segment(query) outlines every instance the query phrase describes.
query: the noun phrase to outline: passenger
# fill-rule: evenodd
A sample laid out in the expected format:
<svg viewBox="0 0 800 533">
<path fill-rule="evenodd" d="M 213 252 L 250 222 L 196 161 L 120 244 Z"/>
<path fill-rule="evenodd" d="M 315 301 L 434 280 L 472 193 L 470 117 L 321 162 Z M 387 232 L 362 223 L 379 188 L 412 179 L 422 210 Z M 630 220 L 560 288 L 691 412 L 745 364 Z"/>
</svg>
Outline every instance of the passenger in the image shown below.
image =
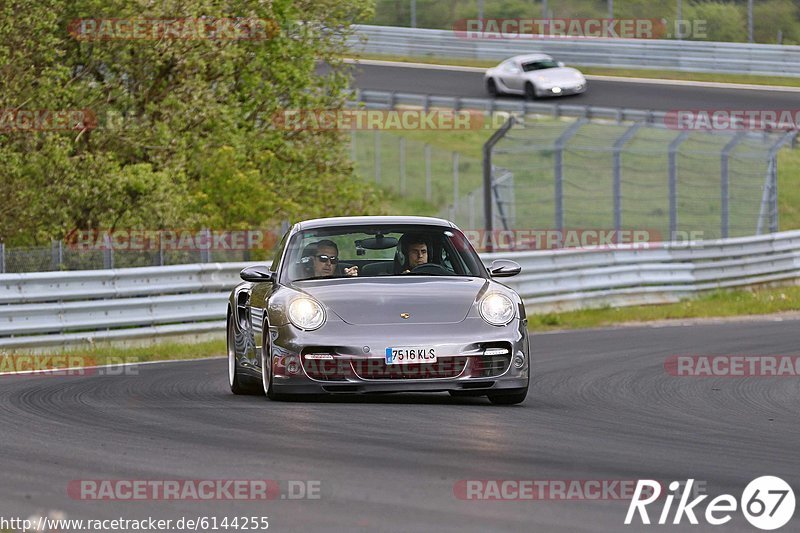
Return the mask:
<svg viewBox="0 0 800 533">
<path fill-rule="evenodd" d="M 399 244 L 403 259 L 402 264 L 397 270 L 404 274 L 409 272 L 418 266 L 428 263 L 429 253 L 429 248 L 427 239 L 424 235 L 410 233 L 401 237 Z"/>
<path fill-rule="evenodd" d="M 354 266 L 341 270 L 339 266 L 338 247 L 335 242 L 326 239 L 311 244 L 305 247 L 302 254 L 301 262 L 306 263 L 311 266 L 307 269 L 308 276 L 319 277 L 325 277 L 343 275 L 352 277 L 358 275 L 358 267 Z"/>
</svg>

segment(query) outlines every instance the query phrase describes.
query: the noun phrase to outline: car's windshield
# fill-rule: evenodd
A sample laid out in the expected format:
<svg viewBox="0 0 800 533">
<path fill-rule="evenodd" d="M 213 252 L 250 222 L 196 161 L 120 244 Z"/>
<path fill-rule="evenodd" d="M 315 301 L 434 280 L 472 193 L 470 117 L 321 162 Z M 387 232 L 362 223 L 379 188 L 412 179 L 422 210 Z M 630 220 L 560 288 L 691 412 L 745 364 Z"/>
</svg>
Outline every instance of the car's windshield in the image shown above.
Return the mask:
<svg viewBox="0 0 800 533">
<path fill-rule="evenodd" d="M 446 227 L 411 225 L 371 225 L 367 226 L 347 226 L 311 229 L 299 232 L 292 237 L 285 251 L 281 277 L 284 282 L 316 279 L 389 276 L 414 276 L 418 275 L 483 277 L 487 274 L 478 256 L 461 231 Z"/>
<path fill-rule="evenodd" d="M 559 66 L 557 61 L 551 60 L 541 60 L 537 61 L 523 63 L 522 66 L 524 72 L 529 72 L 537 70 L 547 69 L 552 68 L 556 68 Z"/>
</svg>

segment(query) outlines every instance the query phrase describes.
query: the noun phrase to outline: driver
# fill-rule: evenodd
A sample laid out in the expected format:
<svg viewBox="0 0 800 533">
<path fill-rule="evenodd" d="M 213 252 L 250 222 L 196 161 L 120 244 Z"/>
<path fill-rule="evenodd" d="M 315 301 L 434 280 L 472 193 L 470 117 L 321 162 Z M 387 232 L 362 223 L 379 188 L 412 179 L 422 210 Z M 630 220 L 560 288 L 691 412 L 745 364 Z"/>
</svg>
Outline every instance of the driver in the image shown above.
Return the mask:
<svg viewBox="0 0 800 533">
<path fill-rule="evenodd" d="M 421 234 L 406 234 L 400 240 L 400 247 L 404 260 L 399 272 L 403 273 L 408 273 L 416 267 L 428 263 L 429 253 L 429 248 L 427 239 Z"/>
<path fill-rule="evenodd" d="M 358 267 L 354 266 L 341 270 L 339 268 L 338 247 L 335 242 L 325 239 L 309 245 L 303 250 L 301 261 L 305 263 L 310 262 L 311 267 L 309 270 L 313 277 L 325 277 L 338 275 L 353 276 L 358 276 Z"/>
</svg>

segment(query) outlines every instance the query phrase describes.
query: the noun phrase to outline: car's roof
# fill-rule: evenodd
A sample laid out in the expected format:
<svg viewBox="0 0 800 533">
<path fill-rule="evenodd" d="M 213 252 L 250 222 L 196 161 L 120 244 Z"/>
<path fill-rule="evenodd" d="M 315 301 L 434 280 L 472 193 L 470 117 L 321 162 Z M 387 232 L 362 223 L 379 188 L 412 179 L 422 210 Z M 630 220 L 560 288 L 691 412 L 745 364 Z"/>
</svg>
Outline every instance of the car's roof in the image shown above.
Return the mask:
<svg viewBox="0 0 800 533">
<path fill-rule="evenodd" d="M 340 226 L 382 224 L 393 225 L 408 224 L 437 226 L 448 227 L 455 227 L 454 224 L 446 220 L 432 217 L 410 216 L 354 216 L 352 217 L 337 217 L 321 218 L 302 221 L 297 224 L 297 229 L 301 230 L 332 227 Z"/>
<path fill-rule="evenodd" d="M 515 56 L 510 59 L 520 63 L 532 61 L 535 61 L 552 59 L 552 57 L 546 54 L 540 53 L 534 54 L 527 54 Z"/>
</svg>

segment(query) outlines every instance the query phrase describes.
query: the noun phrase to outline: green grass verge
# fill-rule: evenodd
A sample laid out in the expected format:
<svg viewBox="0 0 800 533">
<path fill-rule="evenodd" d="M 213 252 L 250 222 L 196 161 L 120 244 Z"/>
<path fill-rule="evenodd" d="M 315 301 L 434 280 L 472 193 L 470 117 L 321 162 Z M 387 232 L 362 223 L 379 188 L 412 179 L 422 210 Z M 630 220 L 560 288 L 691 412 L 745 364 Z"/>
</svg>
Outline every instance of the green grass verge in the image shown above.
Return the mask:
<svg viewBox="0 0 800 533">
<path fill-rule="evenodd" d="M 62 361 L 68 361 L 68 365 L 77 367 L 168 360 L 179 360 L 215 356 L 224 356 L 226 352 L 226 341 L 222 338 L 195 343 L 173 341 L 138 347 L 120 347 L 108 345 L 98 345 L 91 347 L 69 347 L 61 349 L 55 347 L 51 352 L 44 348 L 37 349 L 36 353 L 43 358 L 53 356 L 52 362 L 43 362 L 49 369 L 51 364 L 59 368 L 63 367 Z M 24 350 L 7 349 L 0 353 L 0 358 L 7 355 L 18 355 Z"/>
<path fill-rule="evenodd" d="M 570 65 L 580 69 L 584 74 L 589 75 L 678 80 L 706 82 L 728 83 L 798 87 L 800 83 L 800 79 L 793 77 L 782 77 L 739 74 L 701 73 L 666 70 L 636 69 L 596 67 Z M 369 59 L 391 61 L 489 68 L 497 65 L 500 61 L 490 60 L 479 60 L 430 57 L 416 57 L 370 54 L 360 54 L 357 59 Z"/>
<path fill-rule="evenodd" d="M 732 317 L 746 315 L 764 315 L 782 312 L 800 310 L 800 286 L 787 286 L 774 288 L 762 288 L 750 290 L 721 290 L 708 293 L 698 297 L 671 304 L 623 307 L 615 308 L 607 307 L 592 309 L 534 315 L 529 315 L 529 326 L 531 331 L 544 331 L 560 329 L 571 329 L 594 328 L 627 323 L 635 323 L 674 319 Z"/>
</svg>

